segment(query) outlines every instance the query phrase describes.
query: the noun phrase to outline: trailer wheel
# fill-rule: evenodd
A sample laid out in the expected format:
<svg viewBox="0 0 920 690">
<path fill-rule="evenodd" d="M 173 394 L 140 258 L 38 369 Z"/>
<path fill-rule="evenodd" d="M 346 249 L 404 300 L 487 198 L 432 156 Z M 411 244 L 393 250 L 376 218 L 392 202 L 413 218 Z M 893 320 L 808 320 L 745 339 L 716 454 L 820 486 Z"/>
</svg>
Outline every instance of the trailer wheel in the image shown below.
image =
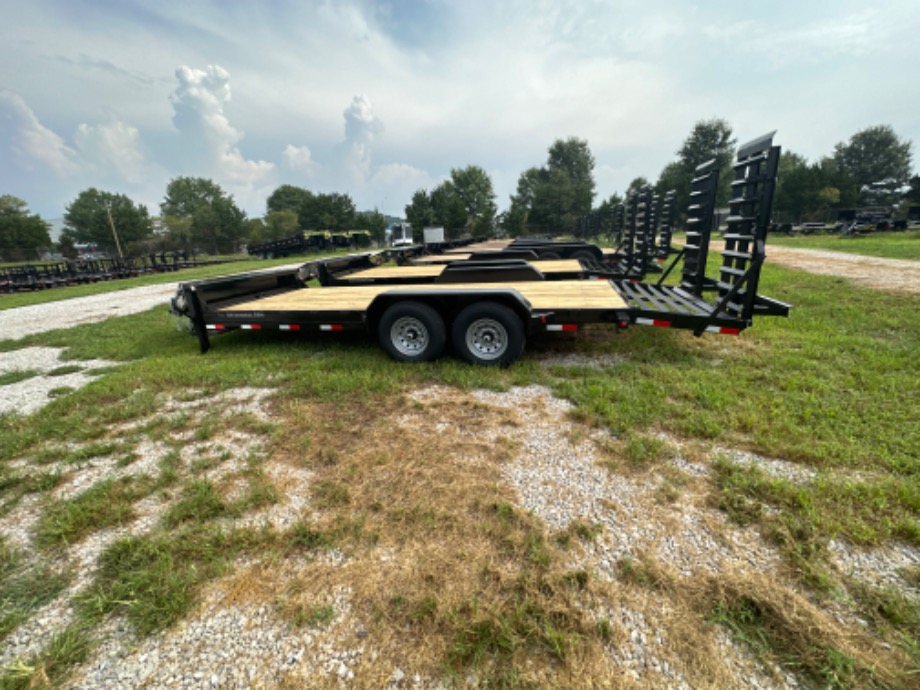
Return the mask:
<svg viewBox="0 0 920 690">
<path fill-rule="evenodd" d="M 523 326 L 520 319 L 513 310 L 501 304 L 490 302 L 471 304 L 460 312 L 452 327 L 452 342 L 454 350 L 458 357 L 470 363 L 491 366 L 508 366 L 518 359 L 523 351 L 525 339 Z"/>
<path fill-rule="evenodd" d="M 545 251 L 547 252 L 542 252 L 538 255 L 540 260 L 557 260 L 561 258 L 560 254 L 554 251 Z"/>
<path fill-rule="evenodd" d="M 433 360 L 442 354 L 447 340 L 445 324 L 439 313 L 426 304 L 411 301 L 394 303 L 385 311 L 378 325 L 378 338 L 383 349 L 394 359 L 405 362 L 416 362 Z"/>
<path fill-rule="evenodd" d="M 577 260 L 581 260 L 594 261 L 595 257 L 590 251 L 584 250 L 579 250 L 572 254 L 571 258 Z"/>
</svg>

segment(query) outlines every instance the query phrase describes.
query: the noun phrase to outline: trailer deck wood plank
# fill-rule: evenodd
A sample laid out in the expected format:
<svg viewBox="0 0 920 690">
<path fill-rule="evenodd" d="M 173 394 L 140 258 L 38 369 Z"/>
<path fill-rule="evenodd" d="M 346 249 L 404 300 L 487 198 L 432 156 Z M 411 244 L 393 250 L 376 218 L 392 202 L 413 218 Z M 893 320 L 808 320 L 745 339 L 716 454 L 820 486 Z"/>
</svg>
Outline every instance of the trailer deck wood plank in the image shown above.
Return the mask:
<svg viewBox="0 0 920 690">
<path fill-rule="evenodd" d="M 446 254 L 469 253 L 480 251 L 500 251 L 506 248 L 511 244 L 511 240 L 490 240 L 464 246 L 459 248 L 446 250 Z"/>
<path fill-rule="evenodd" d="M 418 264 L 442 264 L 448 262 L 468 260 L 473 255 L 464 251 L 463 253 L 445 254 L 435 254 L 426 256 L 416 257 L 411 260 L 415 261 Z"/>
<path fill-rule="evenodd" d="M 394 294 L 413 292 L 457 291 L 489 293 L 505 289 L 514 289 L 530 302 L 533 308 L 539 310 L 565 309 L 569 310 L 588 309 L 625 309 L 627 304 L 608 281 L 587 280 L 539 281 L 516 283 L 437 284 L 433 285 L 401 286 L 371 285 L 299 289 L 234 305 L 222 311 L 286 311 L 366 311 L 376 297 L 385 293 Z"/>
<path fill-rule="evenodd" d="M 445 270 L 445 266 L 432 264 L 431 265 L 387 266 L 380 266 L 354 272 L 344 277 L 348 279 L 372 279 L 402 277 L 437 277 Z M 545 274 L 553 273 L 576 272 L 583 270 L 578 260 L 556 260 L 554 261 L 534 261 L 530 262 L 536 269 Z"/>
</svg>

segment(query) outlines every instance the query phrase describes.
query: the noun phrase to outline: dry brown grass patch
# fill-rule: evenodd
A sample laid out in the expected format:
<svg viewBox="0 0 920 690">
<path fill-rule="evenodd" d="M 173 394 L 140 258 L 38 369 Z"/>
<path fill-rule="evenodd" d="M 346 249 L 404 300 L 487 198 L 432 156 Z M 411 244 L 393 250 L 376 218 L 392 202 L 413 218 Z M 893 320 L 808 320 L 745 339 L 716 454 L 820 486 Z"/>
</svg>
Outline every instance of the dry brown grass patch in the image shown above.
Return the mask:
<svg viewBox="0 0 920 690">
<path fill-rule="evenodd" d="M 758 656 L 794 669 L 811 682 L 827 687 L 910 687 L 910 675 L 917 673 L 905 653 L 881 642 L 863 630 L 843 626 L 832 616 L 791 587 L 766 576 L 725 572 L 717 576 L 711 576 L 687 583 L 686 592 L 690 600 L 696 602 L 701 614 L 729 629 L 735 639 L 745 642 Z"/>
<path fill-rule="evenodd" d="M 398 670 L 427 688 L 440 680 L 486 687 L 741 687 L 755 681 L 763 687 L 782 687 L 788 682 L 783 667 L 819 685 L 839 678 L 841 687 L 904 686 L 907 657 L 826 614 L 784 580 L 754 533 L 739 532 L 706 505 L 713 488 L 706 474 L 689 473 L 656 458 L 661 449 L 669 459 L 675 449 L 641 438 L 633 448 L 635 463 L 618 456 L 625 472 L 613 482 L 632 487 L 615 502 L 609 492 L 591 499 L 602 511 L 573 512 L 565 527 L 552 534 L 540 518 L 517 506 L 522 500 L 507 477 L 529 451 L 523 435 L 536 428 L 557 430 L 577 453 L 589 452 L 596 437 L 585 426 L 568 433 L 552 404 L 540 398 L 467 393 L 436 386 L 397 400 L 356 402 L 344 407 L 290 400 L 283 405 L 290 433 L 278 439 L 271 462 L 309 469 L 309 503 L 302 508 L 299 526 L 280 535 L 276 556 L 242 571 L 227 588 L 228 602 L 266 604 L 295 628 L 317 630 L 315 640 L 340 648 L 362 647 L 349 688 L 385 688 Z M 634 553 L 631 572 L 601 570 L 601 556 Z M 280 687 L 336 685 L 336 680 L 292 675 Z M 612 455 L 625 453 L 626 443 L 606 446 Z"/>
<path fill-rule="evenodd" d="M 272 602 L 286 620 L 303 619 L 322 607 L 332 588 L 347 588 L 351 603 L 351 627 L 364 629 L 375 655 L 364 654 L 355 669 L 355 687 L 382 687 L 397 666 L 431 678 L 474 672 L 481 681 L 514 687 L 609 675 L 596 670 L 607 665 L 596 624 L 577 602 L 595 586 L 588 573 L 572 573 L 564 566 L 565 552 L 549 538 L 540 522 L 514 506 L 515 495 L 502 482 L 500 467 L 510 456 L 506 431 L 519 423 L 513 413 L 458 398 L 420 404 L 407 400 L 383 411 L 372 404 L 347 410 L 312 404 L 290 405 L 291 418 L 303 420 L 309 443 L 297 438 L 287 442 L 288 462 L 308 462 L 315 474 L 313 481 L 323 500 L 313 503 L 317 511 L 303 519 L 322 546 L 292 558 L 243 571 L 229 589 L 229 600 Z M 344 561 L 334 565 L 322 558 L 323 546 L 345 553 Z M 336 420 L 346 417 L 361 434 L 342 435 Z"/>
</svg>

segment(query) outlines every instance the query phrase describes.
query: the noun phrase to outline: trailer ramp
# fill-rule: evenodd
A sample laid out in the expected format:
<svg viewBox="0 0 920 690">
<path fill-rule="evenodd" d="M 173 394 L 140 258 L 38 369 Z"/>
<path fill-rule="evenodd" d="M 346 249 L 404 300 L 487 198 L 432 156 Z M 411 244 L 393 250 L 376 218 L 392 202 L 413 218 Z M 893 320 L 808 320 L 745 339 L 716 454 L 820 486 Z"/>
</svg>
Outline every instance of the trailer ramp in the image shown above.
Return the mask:
<svg viewBox="0 0 920 690">
<path fill-rule="evenodd" d="M 625 280 L 614 281 L 617 289 L 629 306 L 633 322 L 642 325 L 689 328 L 697 335 L 707 332 L 736 334 L 750 325 L 755 314 L 787 316 L 790 306 L 757 294 L 757 289 L 765 255 L 766 237 L 770 219 L 780 151 L 780 147 L 771 145 L 774 132 L 742 145 L 733 166 L 728 224 L 718 279 L 708 278 L 705 273 L 711 234 L 715 194 L 718 186 L 718 171 L 713 160 L 699 167 L 692 188 L 688 224 L 687 243 L 678 258 L 685 259 L 680 285 L 674 286 L 662 285 L 666 272 L 657 284 L 646 284 Z M 706 293 L 716 293 L 713 300 L 705 299 Z"/>
</svg>

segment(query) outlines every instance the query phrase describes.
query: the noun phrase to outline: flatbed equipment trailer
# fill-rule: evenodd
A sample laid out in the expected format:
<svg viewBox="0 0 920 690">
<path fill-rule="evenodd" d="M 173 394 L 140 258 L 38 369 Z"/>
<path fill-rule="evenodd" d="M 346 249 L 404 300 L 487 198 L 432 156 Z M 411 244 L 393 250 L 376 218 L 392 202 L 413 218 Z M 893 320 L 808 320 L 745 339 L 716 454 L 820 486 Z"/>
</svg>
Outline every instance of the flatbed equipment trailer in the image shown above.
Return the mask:
<svg viewBox="0 0 920 690">
<path fill-rule="evenodd" d="M 361 255 L 308 263 L 297 269 L 277 269 L 180 284 L 170 311 L 189 318 L 203 353 L 210 348 L 210 336 L 236 330 L 268 329 L 321 333 L 354 330 L 376 333 L 382 348 L 399 361 L 429 361 L 442 355 L 450 339 L 454 353 L 468 362 L 489 365 L 509 365 L 521 355 L 527 336 L 547 331 L 575 331 L 585 324 L 606 323 L 623 330 L 632 324 L 689 329 L 697 335 L 707 332 L 738 334 L 752 324 L 755 315 L 787 316 L 790 306 L 757 294 L 779 154 L 770 134 L 740 147 L 734 171 L 728 230 L 717 280 L 704 275 L 713 216 L 695 201 L 711 193 L 718 180 L 711 165 L 700 166 L 690 198 L 688 242 L 683 251 L 684 264 L 679 285 L 663 285 L 667 272 L 654 284 L 625 279 L 592 279 L 588 272 L 554 281 L 527 261 L 490 269 L 472 261 L 463 271 L 463 265 L 402 268 L 429 271 L 423 283 L 413 283 L 419 276 L 399 275 L 400 268 L 364 268 L 364 284 L 347 284 L 350 269 L 350 260 L 363 261 Z M 430 282 L 431 274 L 451 273 L 450 280 Z M 323 287 L 306 286 L 315 277 Z M 381 274 L 369 278 L 367 270 Z"/>
<path fill-rule="evenodd" d="M 623 328 L 630 324 L 625 302 L 610 281 L 541 281 L 407 285 L 371 285 L 307 288 L 299 271 L 286 269 L 181 284 L 170 310 L 175 314 L 189 317 L 203 353 L 210 348 L 210 336 L 236 330 L 273 330 L 321 333 L 355 330 L 376 332 L 381 345 L 393 358 L 402 361 L 429 361 L 442 355 L 450 336 L 455 354 L 471 363 L 508 365 L 521 355 L 527 335 L 542 331 L 573 331 L 588 323 L 611 323 Z"/>
</svg>

